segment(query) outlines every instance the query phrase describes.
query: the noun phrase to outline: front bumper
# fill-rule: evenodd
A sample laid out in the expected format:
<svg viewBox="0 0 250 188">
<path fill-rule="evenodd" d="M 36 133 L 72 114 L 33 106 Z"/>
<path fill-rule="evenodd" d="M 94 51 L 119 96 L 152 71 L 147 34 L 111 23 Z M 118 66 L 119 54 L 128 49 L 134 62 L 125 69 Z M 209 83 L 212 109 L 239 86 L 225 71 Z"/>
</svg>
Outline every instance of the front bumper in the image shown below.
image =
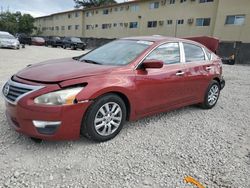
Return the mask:
<svg viewBox="0 0 250 188">
<path fill-rule="evenodd" d="M 31 85 L 19 82 L 13 81 L 12 79 L 7 82 L 3 88 L 2 93 L 4 97 L 5 101 L 6 111 L 6 116 L 9 123 L 16 131 L 31 137 L 47 140 L 74 140 L 80 138 L 80 130 L 82 122 L 83 117 L 87 109 L 92 102 L 88 100 L 82 101 L 84 102 L 68 105 L 56 105 L 52 106 L 44 105 L 39 105 L 34 103 L 34 98 L 43 94 L 60 89 L 59 85 L 36 85 L 32 83 Z M 22 94 L 18 97 L 14 99 L 13 96 L 17 93 L 21 92 L 28 89 L 32 89 L 32 91 L 25 91 L 26 93 Z"/>
<path fill-rule="evenodd" d="M 90 104 L 90 102 L 76 104 L 64 106 L 52 107 L 39 107 L 35 110 L 27 106 L 22 106 L 19 104 L 15 105 L 10 103 L 6 101 L 6 116 L 9 123 L 17 132 L 24 134 L 30 137 L 33 137 L 45 140 L 77 140 L 80 136 L 80 130 L 83 116 L 85 112 Z M 41 121 L 61 122 L 59 126 L 55 129 L 49 132 L 40 128 L 36 128 L 33 122 L 34 120 Z"/>
<path fill-rule="evenodd" d="M 14 49 L 19 47 L 21 45 L 17 44 L 5 44 L 1 43 L 0 46 L 0 48 L 10 48 Z"/>
<path fill-rule="evenodd" d="M 75 48 L 77 48 L 82 49 L 86 47 L 87 46 L 83 43 L 76 43 L 78 44 L 74 44 Z"/>
</svg>

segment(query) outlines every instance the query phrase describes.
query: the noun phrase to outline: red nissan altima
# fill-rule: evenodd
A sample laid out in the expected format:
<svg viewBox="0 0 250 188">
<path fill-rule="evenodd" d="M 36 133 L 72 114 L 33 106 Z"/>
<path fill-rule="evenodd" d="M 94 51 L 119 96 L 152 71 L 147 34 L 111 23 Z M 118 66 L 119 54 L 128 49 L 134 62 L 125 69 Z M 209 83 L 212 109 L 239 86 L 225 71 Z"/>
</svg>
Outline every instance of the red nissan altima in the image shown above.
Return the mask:
<svg viewBox="0 0 250 188">
<path fill-rule="evenodd" d="M 88 53 L 78 57 L 48 61 L 28 66 L 14 75 L 4 86 L 2 91 L 6 102 L 6 117 L 15 130 L 32 138 L 42 140 L 60 140 L 77 139 L 82 134 L 95 141 L 104 141 L 114 138 L 121 130 L 126 120 L 135 120 L 143 117 L 193 104 L 200 104 L 204 109 L 209 109 L 215 106 L 225 82 L 222 76 L 222 63 L 220 58 L 213 52 L 216 40 L 198 40 L 200 43 L 191 40 L 158 36 L 136 37 L 119 39 L 93 50 Z"/>
</svg>

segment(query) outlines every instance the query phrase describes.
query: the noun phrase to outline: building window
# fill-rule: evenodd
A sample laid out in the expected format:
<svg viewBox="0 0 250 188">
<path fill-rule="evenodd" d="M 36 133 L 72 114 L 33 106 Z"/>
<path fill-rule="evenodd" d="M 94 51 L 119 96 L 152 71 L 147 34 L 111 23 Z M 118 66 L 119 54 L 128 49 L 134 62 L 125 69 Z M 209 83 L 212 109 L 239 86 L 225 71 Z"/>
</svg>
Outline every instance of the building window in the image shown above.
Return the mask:
<svg viewBox="0 0 250 188">
<path fill-rule="evenodd" d="M 149 9 L 155 9 L 159 8 L 159 2 L 154 2 L 149 4 Z"/>
<path fill-rule="evenodd" d="M 68 14 L 68 18 L 71 18 L 71 14 Z"/>
<path fill-rule="evenodd" d="M 105 15 L 109 14 L 109 9 L 104 9 L 103 12 L 104 16 Z"/>
<path fill-rule="evenodd" d="M 180 0 L 180 3 L 182 3 L 186 2 L 186 0 Z"/>
<path fill-rule="evenodd" d="M 61 26 L 61 30 L 65 30 L 65 26 Z"/>
<path fill-rule="evenodd" d="M 123 11 L 124 7 L 120 7 L 120 11 Z"/>
<path fill-rule="evenodd" d="M 123 23 L 118 24 L 121 26 L 119 27 L 123 27 Z"/>
<path fill-rule="evenodd" d="M 210 23 L 211 19 L 209 18 L 197 18 L 196 21 L 196 26 L 210 26 Z"/>
<path fill-rule="evenodd" d="M 158 27 L 157 26 L 157 21 L 148 21 L 148 28 Z"/>
<path fill-rule="evenodd" d="M 228 25 L 243 25 L 245 22 L 245 15 L 231 15 L 226 17 L 226 21 L 225 24 Z"/>
<path fill-rule="evenodd" d="M 111 28 L 111 24 L 102 24 L 102 29 L 106 29 Z"/>
<path fill-rule="evenodd" d="M 170 4 L 175 4 L 175 0 L 170 0 Z"/>
<path fill-rule="evenodd" d="M 75 12 L 75 17 L 79 17 L 79 12 Z"/>
<path fill-rule="evenodd" d="M 86 30 L 89 30 L 93 27 L 91 25 L 86 25 Z"/>
<path fill-rule="evenodd" d="M 54 29 L 54 27 L 51 27 L 52 32 Z"/>
<path fill-rule="evenodd" d="M 68 27 L 68 30 L 71 30 L 72 26 L 70 24 Z"/>
<path fill-rule="evenodd" d="M 139 10 L 139 6 L 137 5 L 131 5 L 131 11 L 133 12 L 137 12 Z"/>
<path fill-rule="evenodd" d="M 183 19 L 179 19 L 178 21 L 177 19 L 177 24 L 180 25 L 184 24 L 184 20 Z"/>
<path fill-rule="evenodd" d="M 117 27 L 117 23 L 113 23 L 113 27 Z"/>
<path fill-rule="evenodd" d="M 79 25 L 75 25 L 75 30 L 79 30 Z"/>
<path fill-rule="evenodd" d="M 130 22 L 129 24 L 129 28 L 138 28 L 138 22 Z"/>
<path fill-rule="evenodd" d="M 93 15 L 92 12 L 86 12 L 86 17 L 89 17 Z"/>
<path fill-rule="evenodd" d="M 55 29 L 56 30 L 58 31 L 59 30 L 59 26 L 56 26 Z"/>
<path fill-rule="evenodd" d="M 213 2 L 213 0 L 199 0 L 199 3 L 204 3 Z"/>
<path fill-rule="evenodd" d="M 97 9 L 95 13 L 98 14 L 99 12 Z"/>
<path fill-rule="evenodd" d="M 98 24 L 95 24 L 95 28 L 98 28 Z"/>
<path fill-rule="evenodd" d="M 174 20 L 167 20 L 167 25 L 172 25 L 173 21 Z"/>
</svg>

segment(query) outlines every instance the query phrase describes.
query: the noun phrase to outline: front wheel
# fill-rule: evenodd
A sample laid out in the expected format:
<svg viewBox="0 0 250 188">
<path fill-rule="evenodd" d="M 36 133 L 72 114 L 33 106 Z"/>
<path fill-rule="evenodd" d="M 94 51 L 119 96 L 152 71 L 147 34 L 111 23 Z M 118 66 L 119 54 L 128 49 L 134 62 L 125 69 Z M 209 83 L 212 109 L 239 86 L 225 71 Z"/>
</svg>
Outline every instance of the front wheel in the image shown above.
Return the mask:
<svg viewBox="0 0 250 188">
<path fill-rule="evenodd" d="M 203 103 L 201 104 L 202 108 L 206 109 L 210 109 L 214 107 L 216 104 L 219 98 L 220 92 L 220 86 L 218 82 L 214 80 L 209 84 L 209 85 L 205 95 Z"/>
<path fill-rule="evenodd" d="M 96 141 L 101 142 L 109 140 L 113 138 L 119 133 L 122 128 L 126 118 L 126 107 L 124 101 L 118 96 L 114 94 L 109 94 L 101 97 L 96 100 L 90 107 L 87 111 L 81 128 L 81 133 L 85 135 L 91 139 Z"/>
</svg>

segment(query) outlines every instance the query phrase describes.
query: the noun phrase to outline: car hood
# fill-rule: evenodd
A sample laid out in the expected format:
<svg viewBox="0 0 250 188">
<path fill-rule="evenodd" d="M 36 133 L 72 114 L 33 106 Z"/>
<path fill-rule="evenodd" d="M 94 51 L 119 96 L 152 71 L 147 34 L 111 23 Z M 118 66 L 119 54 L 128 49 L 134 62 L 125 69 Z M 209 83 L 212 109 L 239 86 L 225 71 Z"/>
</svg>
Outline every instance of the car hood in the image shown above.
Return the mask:
<svg viewBox="0 0 250 188">
<path fill-rule="evenodd" d="M 100 74 L 104 74 L 109 72 L 116 66 L 97 65 L 78 61 L 71 58 L 68 58 L 64 59 L 60 59 L 47 61 L 40 63 L 28 66 L 24 69 L 20 71 L 16 74 L 17 77 L 28 80 L 37 82 L 52 83 L 59 82 L 76 78 L 80 78 L 83 77 L 96 75 Z"/>
</svg>

